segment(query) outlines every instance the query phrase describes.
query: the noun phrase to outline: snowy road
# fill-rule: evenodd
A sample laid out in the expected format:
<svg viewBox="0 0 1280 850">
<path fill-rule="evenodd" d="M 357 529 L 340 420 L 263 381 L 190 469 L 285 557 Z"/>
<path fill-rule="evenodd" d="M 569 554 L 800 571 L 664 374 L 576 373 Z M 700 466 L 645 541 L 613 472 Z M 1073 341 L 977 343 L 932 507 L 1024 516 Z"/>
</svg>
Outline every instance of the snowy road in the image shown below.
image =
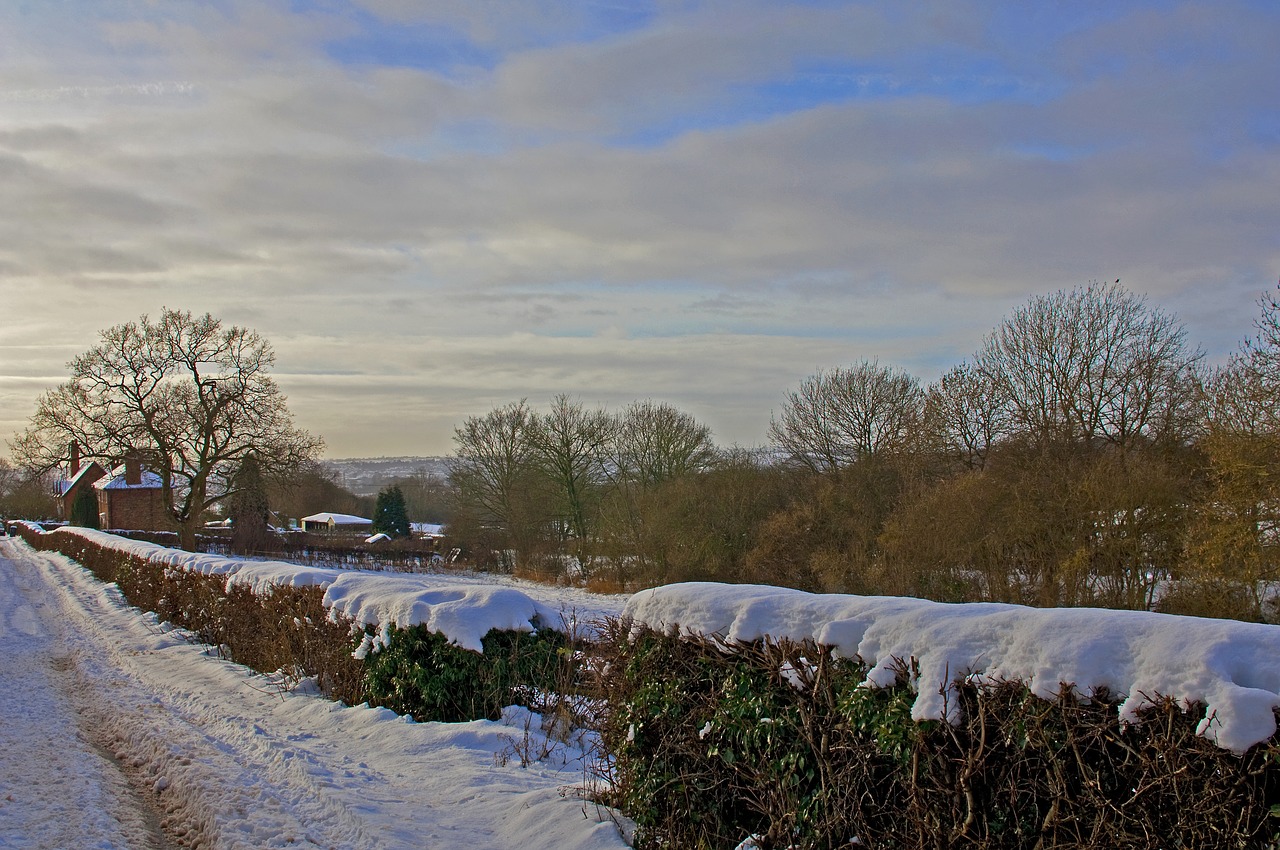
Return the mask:
<svg viewBox="0 0 1280 850">
<path fill-rule="evenodd" d="M 35 553 L 19 540 L 0 541 L 0 848 L 227 848 L 314 847 L 594 850 L 626 847 L 609 816 L 575 794 L 583 775 L 580 762 L 551 760 L 523 769 L 494 755 L 510 751 L 525 729 L 495 723 L 415 724 L 383 710 L 345 707 L 308 694 L 283 693 L 266 678 L 211 656 L 123 604 L 114 591 L 62 556 Z"/>
</svg>

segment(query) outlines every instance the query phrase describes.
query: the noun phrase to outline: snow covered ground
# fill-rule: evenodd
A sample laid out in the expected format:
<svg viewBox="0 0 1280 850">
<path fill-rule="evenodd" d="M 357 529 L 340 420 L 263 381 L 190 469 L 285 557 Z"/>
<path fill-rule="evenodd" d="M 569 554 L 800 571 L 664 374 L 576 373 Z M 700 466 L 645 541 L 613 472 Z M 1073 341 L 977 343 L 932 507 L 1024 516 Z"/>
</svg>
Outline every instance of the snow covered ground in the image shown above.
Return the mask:
<svg viewBox="0 0 1280 850">
<path fill-rule="evenodd" d="M 0 543 L 0 848 L 257 848 L 296 847 L 583 849 L 625 847 L 615 815 L 583 800 L 584 756 L 562 744 L 552 757 L 521 768 L 522 755 L 544 749 L 536 718 L 513 708 L 504 723 L 418 724 L 385 710 L 343 706 L 218 660 L 164 625 L 127 607 L 115 591 L 63 556 L 37 553 L 16 539 Z M 1227 749 L 1241 751 L 1275 733 L 1274 709 L 1280 706 L 1280 627 L 1089 608 L 1040 610 L 1001 604 L 946 605 L 917 599 L 818 595 L 770 587 L 693 583 L 643 590 L 628 600 L 483 576 L 365 573 L 187 553 L 78 529 L 63 529 L 151 559 L 265 591 L 273 585 L 323 585 L 330 609 L 374 626 L 425 624 L 472 648 L 489 629 L 563 627 L 624 613 L 642 624 L 746 641 L 762 637 L 812 639 L 869 663 L 868 686 L 890 685 L 900 659 L 916 658 L 919 671 L 913 717 L 942 718 L 955 709 L 940 687 L 958 675 L 1025 682 L 1037 695 L 1053 697 L 1064 682 L 1086 697 L 1097 687 L 1129 697 L 1119 708 L 1126 719 L 1155 694 L 1208 705 L 1200 732 Z"/>
<path fill-rule="evenodd" d="M 62 556 L 35 552 L 19 541 L 6 538 L 0 547 L 0 848 L 258 848 L 283 847 L 369 848 L 548 848 L 625 848 L 613 815 L 580 797 L 584 768 L 581 754 L 562 746 L 553 757 L 523 769 L 515 752 L 525 740 L 526 718 L 513 711 L 508 723 L 416 724 L 385 710 L 342 706 L 313 694 L 284 691 L 269 679 L 215 657 L 122 602 L 117 592 Z"/>
</svg>

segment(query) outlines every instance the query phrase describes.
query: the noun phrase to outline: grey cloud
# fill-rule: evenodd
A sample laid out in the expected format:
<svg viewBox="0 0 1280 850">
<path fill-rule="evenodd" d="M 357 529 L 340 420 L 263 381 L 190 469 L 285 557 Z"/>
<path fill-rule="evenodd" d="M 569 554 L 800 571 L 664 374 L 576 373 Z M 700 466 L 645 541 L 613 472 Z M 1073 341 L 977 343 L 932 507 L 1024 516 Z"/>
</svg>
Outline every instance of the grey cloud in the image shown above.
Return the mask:
<svg viewBox="0 0 1280 850">
<path fill-rule="evenodd" d="M 34 150 L 76 151 L 85 149 L 85 141 L 83 133 L 66 125 L 43 125 L 0 132 L 0 147 L 19 152 Z"/>
<path fill-rule="evenodd" d="M 507 54 L 493 75 L 454 80 L 410 69 L 341 68 L 325 59 L 321 42 L 352 27 L 333 16 L 310 17 L 294 32 L 284 6 L 236 19 L 215 11 L 112 28 L 130 72 L 105 76 L 109 56 L 92 53 L 42 77 L 39 56 L 0 71 L 3 86 L 84 83 L 89 68 L 111 87 L 151 79 L 197 79 L 182 97 L 0 103 L 0 293 L 8 314 L 29 316 L 7 341 L 52 347 L 28 372 L 46 375 L 93 342 L 95 330 L 169 304 L 257 326 L 278 346 L 281 381 L 304 425 L 329 437 L 331 452 L 368 453 L 394 409 L 396 451 L 446 450 L 450 423 L 526 394 L 537 401 L 565 391 L 614 404 L 649 395 L 689 406 L 728 439 L 755 443 L 783 390 L 816 369 L 873 355 L 928 377 L 968 353 L 1007 310 L 1033 293 L 1115 276 L 1187 319 L 1193 338 L 1222 352 L 1244 336 L 1280 261 L 1280 171 L 1273 139 L 1251 137 L 1248 124 L 1280 74 L 1264 17 L 1130 14 L 1031 56 L 1012 46 L 999 61 L 1034 84 L 1068 81 L 1064 94 L 963 105 L 941 97 L 862 98 L 684 134 L 647 148 L 611 146 L 613 133 L 733 100 L 732 87 L 788 73 L 803 56 L 891 57 L 906 44 L 928 45 L 943 31 L 962 51 L 992 51 L 983 11 L 936 4 L 926 12 L 814 10 L 785 19 L 746 16 L 722 35 L 716 6 L 661 10 L 652 26 L 588 42 Z M 1201 28 L 1225 53 L 1184 68 L 1153 57 Z M 1145 39 L 1132 60 L 1105 62 L 1132 34 Z M 480 33 L 472 4 L 456 9 L 455 26 Z M 389 21 L 415 12 L 369 1 Z M 890 70 L 932 73 L 913 59 Z M 40 312 L 49 301 L 67 305 L 56 318 Z M 493 28 L 492 45 L 518 38 Z"/>
</svg>

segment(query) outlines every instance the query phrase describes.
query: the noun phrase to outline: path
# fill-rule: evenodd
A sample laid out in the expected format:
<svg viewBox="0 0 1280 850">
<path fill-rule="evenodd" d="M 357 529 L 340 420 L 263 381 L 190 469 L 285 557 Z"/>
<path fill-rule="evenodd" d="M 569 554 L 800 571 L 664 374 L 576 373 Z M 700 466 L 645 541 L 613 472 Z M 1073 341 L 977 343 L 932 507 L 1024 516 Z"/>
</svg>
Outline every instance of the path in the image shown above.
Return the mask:
<svg viewBox="0 0 1280 850">
<path fill-rule="evenodd" d="M 0 848 L 158 848 L 165 839 L 174 846 L 212 848 L 322 847 L 417 848 L 616 850 L 625 847 L 607 813 L 577 797 L 581 764 L 536 764 L 525 770 L 498 757 L 523 730 L 494 723 L 415 724 L 384 710 L 345 707 L 317 696 L 282 692 L 266 678 L 214 657 L 121 602 L 116 592 L 61 556 L 36 553 L 18 540 L 0 540 Z"/>
</svg>

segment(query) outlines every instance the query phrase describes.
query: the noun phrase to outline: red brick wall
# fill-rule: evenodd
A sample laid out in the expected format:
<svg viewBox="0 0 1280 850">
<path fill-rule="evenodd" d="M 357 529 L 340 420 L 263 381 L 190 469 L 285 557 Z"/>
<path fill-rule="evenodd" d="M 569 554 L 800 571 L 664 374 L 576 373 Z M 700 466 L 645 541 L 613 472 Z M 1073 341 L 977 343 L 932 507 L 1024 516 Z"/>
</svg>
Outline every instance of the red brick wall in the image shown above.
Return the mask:
<svg viewBox="0 0 1280 850">
<path fill-rule="evenodd" d="M 165 510 L 162 490 L 156 488 L 139 488 L 135 489 L 107 489 L 99 491 L 99 505 L 104 529 L 165 531 L 173 531 L 175 527 Z"/>
</svg>

